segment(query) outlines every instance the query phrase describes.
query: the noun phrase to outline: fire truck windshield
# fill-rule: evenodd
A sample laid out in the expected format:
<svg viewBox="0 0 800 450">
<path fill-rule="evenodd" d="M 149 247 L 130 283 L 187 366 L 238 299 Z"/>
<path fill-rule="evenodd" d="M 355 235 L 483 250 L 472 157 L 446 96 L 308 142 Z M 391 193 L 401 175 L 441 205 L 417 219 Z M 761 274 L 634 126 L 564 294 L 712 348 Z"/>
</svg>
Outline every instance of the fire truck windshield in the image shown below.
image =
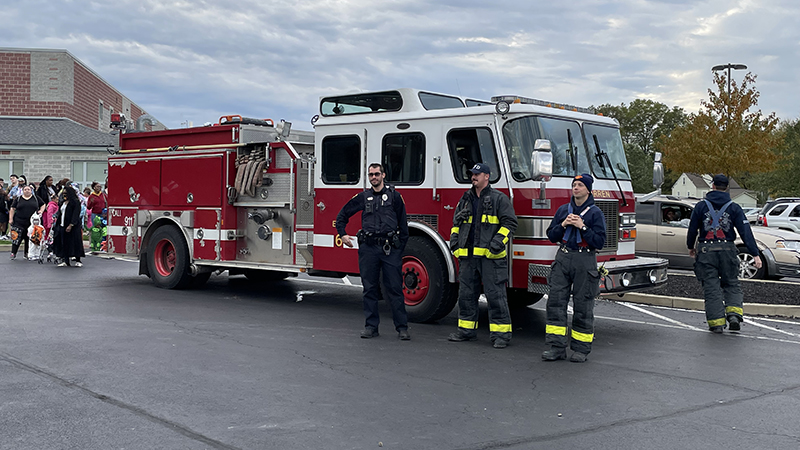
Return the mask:
<svg viewBox="0 0 800 450">
<path fill-rule="evenodd" d="M 584 127 L 588 145 L 592 156 L 591 160 L 593 171 L 596 177 L 603 178 L 613 179 L 615 174 L 618 180 L 629 180 L 631 179 L 626 160 L 624 149 L 619 130 L 617 128 L 586 123 Z"/>
<path fill-rule="evenodd" d="M 513 179 L 520 181 L 531 180 L 531 157 L 536 139 L 550 139 L 553 158 L 553 176 L 567 176 L 571 177 L 577 174 L 590 172 L 590 156 L 587 151 L 580 126 L 576 121 L 544 117 L 526 116 L 508 121 L 503 127 L 503 138 L 509 157 Z"/>
</svg>

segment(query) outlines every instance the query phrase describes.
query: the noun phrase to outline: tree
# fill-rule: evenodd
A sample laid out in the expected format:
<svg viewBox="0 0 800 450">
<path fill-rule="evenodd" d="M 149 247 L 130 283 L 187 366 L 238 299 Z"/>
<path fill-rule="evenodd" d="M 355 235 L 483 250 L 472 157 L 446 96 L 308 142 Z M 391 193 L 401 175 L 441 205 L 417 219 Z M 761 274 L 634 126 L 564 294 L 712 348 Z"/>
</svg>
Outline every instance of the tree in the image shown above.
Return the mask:
<svg viewBox="0 0 800 450">
<path fill-rule="evenodd" d="M 653 183 L 653 166 L 654 160 L 652 156 L 645 153 L 635 144 L 624 143 L 624 148 L 629 169 L 634 192 L 639 193 L 647 193 L 654 190 Z"/>
<path fill-rule="evenodd" d="M 620 124 L 620 131 L 624 144 L 634 144 L 647 155 L 653 155 L 655 142 L 661 137 L 669 135 L 674 128 L 683 124 L 686 120 L 687 115 L 682 108 L 676 107 L 670 108 L 665 104 L 649 100 L 635 99 L 629 106 L 624 103 L 618 106 L 605 104 L 595 107 L 596 111 L 606 116 L 616 119 Z"/>
<path fill-rule="evenodd" d="M 701 110 L 696 114 L 691 114 L 685 124 L 674 129 L 671 134 L 657 142 L 657 148 L 663 149 L 665 166 L 676 172 L 713 173 L 722 173 L 739 180 L 747 180 L 752 173 L 763 173 L 771 171 L 778 156 L 772 150 L 778 146 L 782 139 L 781 134 L 775 131 L 779 121 L 774 112 L 765 118 L 760 110 L 750 112 L 756 105 L 760 94 L 753 86 L 757 77 L 749 72 L 740 85 L 732 80 L 730 92 L 727 91 L 727 80 L 725 74 L 715 73 L 714 79 L 718 92 L 708 89 L 709 101 L 701 101 Z"/>
<path fill-rule="evenodd" d="M 800 176 L 796 175 L 800 172 L 800 118 L 790 122 L 785 122 L 780 125 L 778 132 L 784 137 L 780 146 L 773 151 L 779 156 L 774 170 L 766 173 L 754 175 L 749 182 L 751 188 L 762 192 L 762 202 L 769 195 L 775 197 L 800 196 Z"/>
</svg>

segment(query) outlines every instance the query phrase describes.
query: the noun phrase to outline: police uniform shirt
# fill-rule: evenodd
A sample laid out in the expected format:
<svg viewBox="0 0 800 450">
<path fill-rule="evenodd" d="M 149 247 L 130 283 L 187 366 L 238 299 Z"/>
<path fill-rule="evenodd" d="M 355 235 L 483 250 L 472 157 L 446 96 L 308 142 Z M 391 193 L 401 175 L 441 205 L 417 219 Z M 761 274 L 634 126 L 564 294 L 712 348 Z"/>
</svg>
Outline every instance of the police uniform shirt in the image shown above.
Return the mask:
<svg viewBox="0 0 800 450">
<path fill-rule="evenodd" d="M 350 217 L 357 213 L 362 212 L 362 228 L 364 232 L 384 235 L 390 232 L 399 232 L 401 248 L 404 248 L 409 236 L 406 212 L 402 196 L 393 188 L 385 186 L 380 192 L 376 192 L 371 188 L 361 192 L 352 197 L 337 215 L 336 222 L 337 233 L 341 236 L 347 235 L 346 228 Z"/>
</svg>

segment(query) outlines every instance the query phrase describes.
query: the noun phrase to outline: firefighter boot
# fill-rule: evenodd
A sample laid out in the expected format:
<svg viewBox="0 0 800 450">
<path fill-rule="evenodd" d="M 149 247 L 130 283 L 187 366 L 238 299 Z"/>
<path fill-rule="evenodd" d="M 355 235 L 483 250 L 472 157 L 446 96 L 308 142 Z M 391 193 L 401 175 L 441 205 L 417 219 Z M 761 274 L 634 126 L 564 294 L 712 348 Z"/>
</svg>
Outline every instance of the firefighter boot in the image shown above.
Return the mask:
<svg viewBox="0 0 800 450">
<path fill-rule="evenodd" d="M 544 351 L 542 354 L 542 359 L 545 361 L 551 361 L 562 360 L 566 359 L 566 349 L 564 348 L 551 346 L 549 350 Z"/>
<path fill-rule="evenodd" d="M 574 352 L 571 356 L 569 360 L 572 362 L 581 363 L 585 362 L 587 359 L 587 354 L 578 352 Z"/>
<path fill-rule="evenodd" d="M 448 340 L 453 342 L 472 341 L 477 340 L 477 335 L 468 335 L 464 333 L 459 330 L 458 332 L 452 333 L 448 336 Z"/>
<path fill-rule="evenodd" d="M 741 327 L 741 319 L 739 316 L 735 315 L 729 315 L 728 317 L 729 327 L 730 331 L 740 331 Z"/>
</svg>

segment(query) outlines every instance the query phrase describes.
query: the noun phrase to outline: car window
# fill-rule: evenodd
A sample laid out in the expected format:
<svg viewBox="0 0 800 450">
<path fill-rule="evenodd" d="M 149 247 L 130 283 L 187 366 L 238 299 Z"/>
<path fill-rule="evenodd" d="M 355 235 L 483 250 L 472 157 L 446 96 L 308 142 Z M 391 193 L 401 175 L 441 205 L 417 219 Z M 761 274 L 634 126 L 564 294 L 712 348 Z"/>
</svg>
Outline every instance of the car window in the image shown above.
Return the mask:
<svg viewBox="0 0 800 450">
<path fill-rule="evenodd" d="M 776 216 L 780 215 L 785 211 L 788 206 L 789 205 L 783 204 L 777 206 L 769 212 L 770 217 L 771 216 Z"/>
<path fill-rule="evenodd" d="M 688 228 L 691 215 L 692 209 L 682 204 L 662 203 L 660 212 L 661 224 L 663 226 L 679 227 Z"/>
<path fill-rule="evenodd" d="M 650 203 L 638 203 L 637 201 L 635 208 L 636 216 L 636 220 L 638 224 L 653 224 L 654 204 Z"/>
<path fill-rule="evenodd" d="M 799 204 L 795 206 L 794 209 L 790 212 L 789 217 L 800 217 L 800 204 Z"/>
</svg>

